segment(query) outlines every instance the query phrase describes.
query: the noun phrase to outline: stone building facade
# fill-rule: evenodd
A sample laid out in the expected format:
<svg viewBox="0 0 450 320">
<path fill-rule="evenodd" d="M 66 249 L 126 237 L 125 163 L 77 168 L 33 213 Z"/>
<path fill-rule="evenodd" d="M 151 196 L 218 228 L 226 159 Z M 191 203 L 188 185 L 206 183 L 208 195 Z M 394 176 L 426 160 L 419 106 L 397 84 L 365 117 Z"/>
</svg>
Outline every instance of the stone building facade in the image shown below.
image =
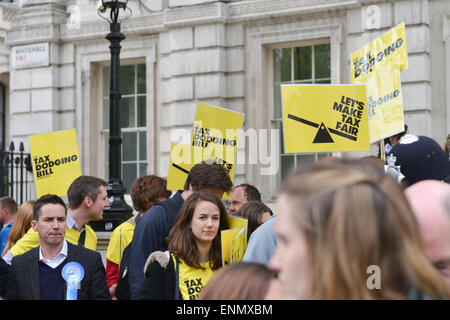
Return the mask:
<svg viewBox="0 0 450 320">
<path fill-rule="evenodd" d="M 124 142 L 122 170 L 126 187 L 140 174 L 151 173 L 167 177 L 171 141 L 188 141 L 195 115 L 196 103 L 200 101 L 245 113 L 244 132 L 239 144 L 235 183 L 247 182 L 256 185 L 262 192 L 264 201 L 272 203 L 280 182 L 288 169 L 321 158 L 321 154 L 285 155 L 279 142 L 281 138 L 280 127 L 280 108 L 279 85 L 283 83 L 351 83 L 350 53 L 400 23 L 405 21 L 409 68 L 401 73 L 405 121 L 412 133 L 430 136 L 442 144 L 450 130 L 450 0 L 243 0 L 233 1 L 178 0 L 129 0 L 132 16 L 121 23 L 126 38 L 121 44 L 123 111 L 121 121 Z M 83 174 L 107 178 L 108 88 L 109 43 L 104 37 L 109 31 L 109 24 L 98 16 L 95 0 L 62 1 L 50 0 L 25 0 L 0 4 L 0 83 L 4 86 L 3 117 L 4 143 L 23 141 L 29 151 L 29 135 L 76 127 Z M 18 50 L 44 44 L 43 54 L 49 58 L 39 60 L 37 65 L 17 63 Z M 346 157 L 360 156 L 362 153 L 345 153 Z M 256 129 L 257 139 L 251 136 L 249 129 Z M 370 151 L 375 155 L 379 148 L 375 144 Z"/>
</svg>

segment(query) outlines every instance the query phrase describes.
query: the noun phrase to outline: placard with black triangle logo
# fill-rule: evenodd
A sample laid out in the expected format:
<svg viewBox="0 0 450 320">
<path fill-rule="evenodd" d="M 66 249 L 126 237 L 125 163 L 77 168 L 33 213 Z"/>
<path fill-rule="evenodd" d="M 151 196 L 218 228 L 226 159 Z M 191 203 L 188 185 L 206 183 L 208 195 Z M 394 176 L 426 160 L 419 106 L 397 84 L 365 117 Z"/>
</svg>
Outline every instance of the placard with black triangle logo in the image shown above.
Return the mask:
<svg viewBox="0 0 450 320">
<path fill-rule="evenodd" d="M 366 85 L 282 85 L 283 121 L 285 152 L 290 153 L 323 152 L 369 150 L 369 143 L 368 122 L 366 101 Z"/>
</svg>

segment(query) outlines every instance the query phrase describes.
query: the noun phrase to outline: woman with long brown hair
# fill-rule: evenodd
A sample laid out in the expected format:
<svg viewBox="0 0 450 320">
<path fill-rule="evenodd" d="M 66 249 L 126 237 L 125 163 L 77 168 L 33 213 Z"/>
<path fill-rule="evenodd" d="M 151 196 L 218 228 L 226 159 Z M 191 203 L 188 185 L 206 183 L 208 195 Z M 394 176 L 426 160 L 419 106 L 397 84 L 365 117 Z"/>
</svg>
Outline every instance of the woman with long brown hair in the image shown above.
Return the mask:
<svg viewBox="0 0 450 320">
<path fill-rule="evenodd" d="M 168 237 L 168 245 L 169 251 L 164 252 L 160 251 L 154 252 L 149 256 L 144 267 L 146 278 L 136 298 L 154 300 L 169 300 L 176 299 L 193 300 L 197 298 L 202 288 L 216 271 L 222 266 L 221 243 L 220 232 L 229 228 L 228 216 L 225 207 L 220 199 L 212 193 L 200 191 L 192 194 L 184 204 L 177 216 L 176 222 Z"/>
<path fill-rule="evenodd" d="M 388 176 L 376 174 L 370 175 L 359 169 L 355 170 L 343 167 L 323 165 L 301 170 L 283 183 L 277 203 L 278 215 L 275 227 L 279 240 L 277 249 L 270 263 L 270 267 L 278 272 L 284 291 L 284 296 L 293 299 L 417 299 L 424 298 L 439 299 L 448 297 L 449 290 L 425 255 L 420 242 L 417 224 L 409 205 L 399 185 Z"/>
<path fill-rule="evenodd" d="M 31 226 L 31 222 L 33 219 L 33 208 L 34 200 L 30 200 L 22 204 L 18 209 L 17 213 L 16 213 L 14 222 L 12 226 L 11 231 L 8 237 L 8 241 L 3 252 L 2 251 L 2 256 L 15 245 L 16 242 L 21 239 Z"/>
</svg>

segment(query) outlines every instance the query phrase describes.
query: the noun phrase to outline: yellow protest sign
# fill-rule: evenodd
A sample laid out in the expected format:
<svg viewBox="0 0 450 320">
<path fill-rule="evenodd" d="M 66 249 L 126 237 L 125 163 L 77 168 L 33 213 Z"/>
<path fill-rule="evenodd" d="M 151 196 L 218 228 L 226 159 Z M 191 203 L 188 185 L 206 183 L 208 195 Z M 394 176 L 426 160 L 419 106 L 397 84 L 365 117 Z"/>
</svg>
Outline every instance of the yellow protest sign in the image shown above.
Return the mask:
<svg viewBox="0 0 450 320">
<path fill-rule="evenodd" d="M 212 159 L 216 158 L 229 172 L 234 168 L 236 157 L 238 140 L 243 121 L 244 114 L 223 108 L 213 106 L 199 102 L 198 104 L 191 140 L 191 144 L 195 150 L 201 150 L 203 160 Z M 230 177 L 233 178 L 230 173 Z"/>
<path fill-rule="evenodd" d="M 400 70 L 405 70 L 408 66 L 408 62 L 405 33 L 405 24 L 401 23 L 387 32 L 351 54 L 352 68 L 352 83 L 365 83 L 365 78 L 371 75 L 375 69 L 382 65 L 393 64 L 397 65 Z"/>
<path fill-rule="evenodd" d="M 194 166 L 192 148 L 190 145 L 186 145 L 175 143 L 171 143 L 171 147 L 169 167 L 168 174 L 167 189 L 174 191 L 179 190 L 183 190 L 188 175 L 190 170 Z"/>
<path fill-rule="evenodd" d="M 369 125 L 369 131 L 370 143 L 380 140 L 398 133 L 404 131 L 404 122 L 402 102 L 402 96 L 400 76 L 400 71 L 396 65 L 393 64 L 377 67 L 377 71 L 367 80 L 367 101 Z"/>
<path fill-rule="evenodd" d="M 369 131 L 370 143 L 372 143 L 400 132 L 404 130 L 404 124 L 401 89 L 400 71 L 408 67 L 408 61 L 405 34 L 405 26 L 403 22 L 360 49 L 352 53 L 352 82 L 355 84 L 367 84 Z"/>
<path fill-rule="evenodd" d="M 215 154 L 216 148 L 211 150 L 205 155 L 202 148 L 193 147 L 192 145 L 186 145 L 175 143 L 171 143 L 171 147 L 168 177 L 167 189 L 172 191 L 177 190 L 183 190 L 187 176 L 194 165 L 203 161 L 213 161 L 222 165 L 228 172 L 232 181 L 234 180 L 234 176 L 235 168 L 234 163 L 229 163 L 220 158 L 221 154 L 217 156 Z M 231 198 L 231 192 L 224 194 L 223 198 Z"/>
<path fill-rule="evenodd" d="M 240 261 L 243 257 L 247 246 L 247 226 L 248 220 L 244 218 L 232 216 L 228 216 L 229 221 L 230 225 L 230 229 L 224 230 L 221 231 L 222 260 L 223 266 L 231 263 Z"/>
<path fill-rule="evenodd" d="M 184 145 L 172 143 L 171 148 L 168 179 L 168 190 L 174 190 L 183 189 L 188 174 L 190 170 L 194 165 L 203 161 L 212 161 L 222 165 L 228 172 L 232 181 L 234 180 L 235 162 L 238 139 L 242 125 L 244 114 L 230 110 L 198 102 L 197 108 L 190 145 Z M 224 198 L 231 198 L 231 192 L 224 194 Z"/>
<path fill-rule="evenodd" d="M 65 196 L 70 185 L 77 177 L 81 176 L 81 172 L 79 158 L 76 135 L 75 129 L 64 130 L 30 136 L 30 144 L 34 173 L 34 177 L 36 188 L 38 198 L 45 194 L 55 194 L 59 196 Z"/>
<path fill-rule="evenodd" d="M 238 234 L 241 230 L 242 229 L 228 229 L 226 230 L 222 230 L 221 233 L 222 254 L 222 260 L 223 266 L 230 264 L 231 258 L 230 250 L 232 241 Z"/>
<path fill-rule="evenodd" d="M 221 157 L 227 161 L 234 163 L 238 139 L 241 127 L 243 122 L 244 114 L 234 111 L 206 104 L 199 102 L 198 105 L 191 140 L 191 145 L 195 147 L 200 147 L 204 149 L 203 153 L 212 149 L 218 149 L 219 152 L 223 152 L 225 156 Z"/>
<path fill-rule="evenodd" d="M 247 227 L 243 227 L 240 232 L 232 239 L 230 247 L 230 264 L 233 263 L 241 261 L 243 259 L 247 245 Z"/>
<path fill-rule="evenodd" d="M 248 219 L 242 217 L 229 215 L 228 218 L 230 229 L 234 229 L 237 228 L 241 229 L 247 226 L 248 224 Z"/>
<path fill-rule="evenodd" d="M 370 149 L 368 126 L 365 85 L 282 85 L 283 122 L 285 153 L 325 152 L 365 150 Z"/>
</svg>

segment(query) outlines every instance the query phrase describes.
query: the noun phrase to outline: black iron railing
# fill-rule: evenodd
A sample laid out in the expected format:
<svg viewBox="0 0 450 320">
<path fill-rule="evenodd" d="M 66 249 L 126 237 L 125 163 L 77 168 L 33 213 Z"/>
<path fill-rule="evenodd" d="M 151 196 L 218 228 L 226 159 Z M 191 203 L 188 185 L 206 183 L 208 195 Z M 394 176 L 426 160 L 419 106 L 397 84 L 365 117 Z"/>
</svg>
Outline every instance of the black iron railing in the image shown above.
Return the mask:
<svg viewBox="0 0 450 320">
<path fill-rule="evenodd" d="M 34 182 L 32 174 L 33 172 L 30 153 L 24 153 L 24 146 L 21 141 L 18 152 L 15 152 L 14 142 L 10 142 L 9 150 L 4 149 L 0 150 L 0 196 L 9 196 L 15 199 L 18 204 L 20 204 L 35 197 L 33 192 Z"/>
</svg>

